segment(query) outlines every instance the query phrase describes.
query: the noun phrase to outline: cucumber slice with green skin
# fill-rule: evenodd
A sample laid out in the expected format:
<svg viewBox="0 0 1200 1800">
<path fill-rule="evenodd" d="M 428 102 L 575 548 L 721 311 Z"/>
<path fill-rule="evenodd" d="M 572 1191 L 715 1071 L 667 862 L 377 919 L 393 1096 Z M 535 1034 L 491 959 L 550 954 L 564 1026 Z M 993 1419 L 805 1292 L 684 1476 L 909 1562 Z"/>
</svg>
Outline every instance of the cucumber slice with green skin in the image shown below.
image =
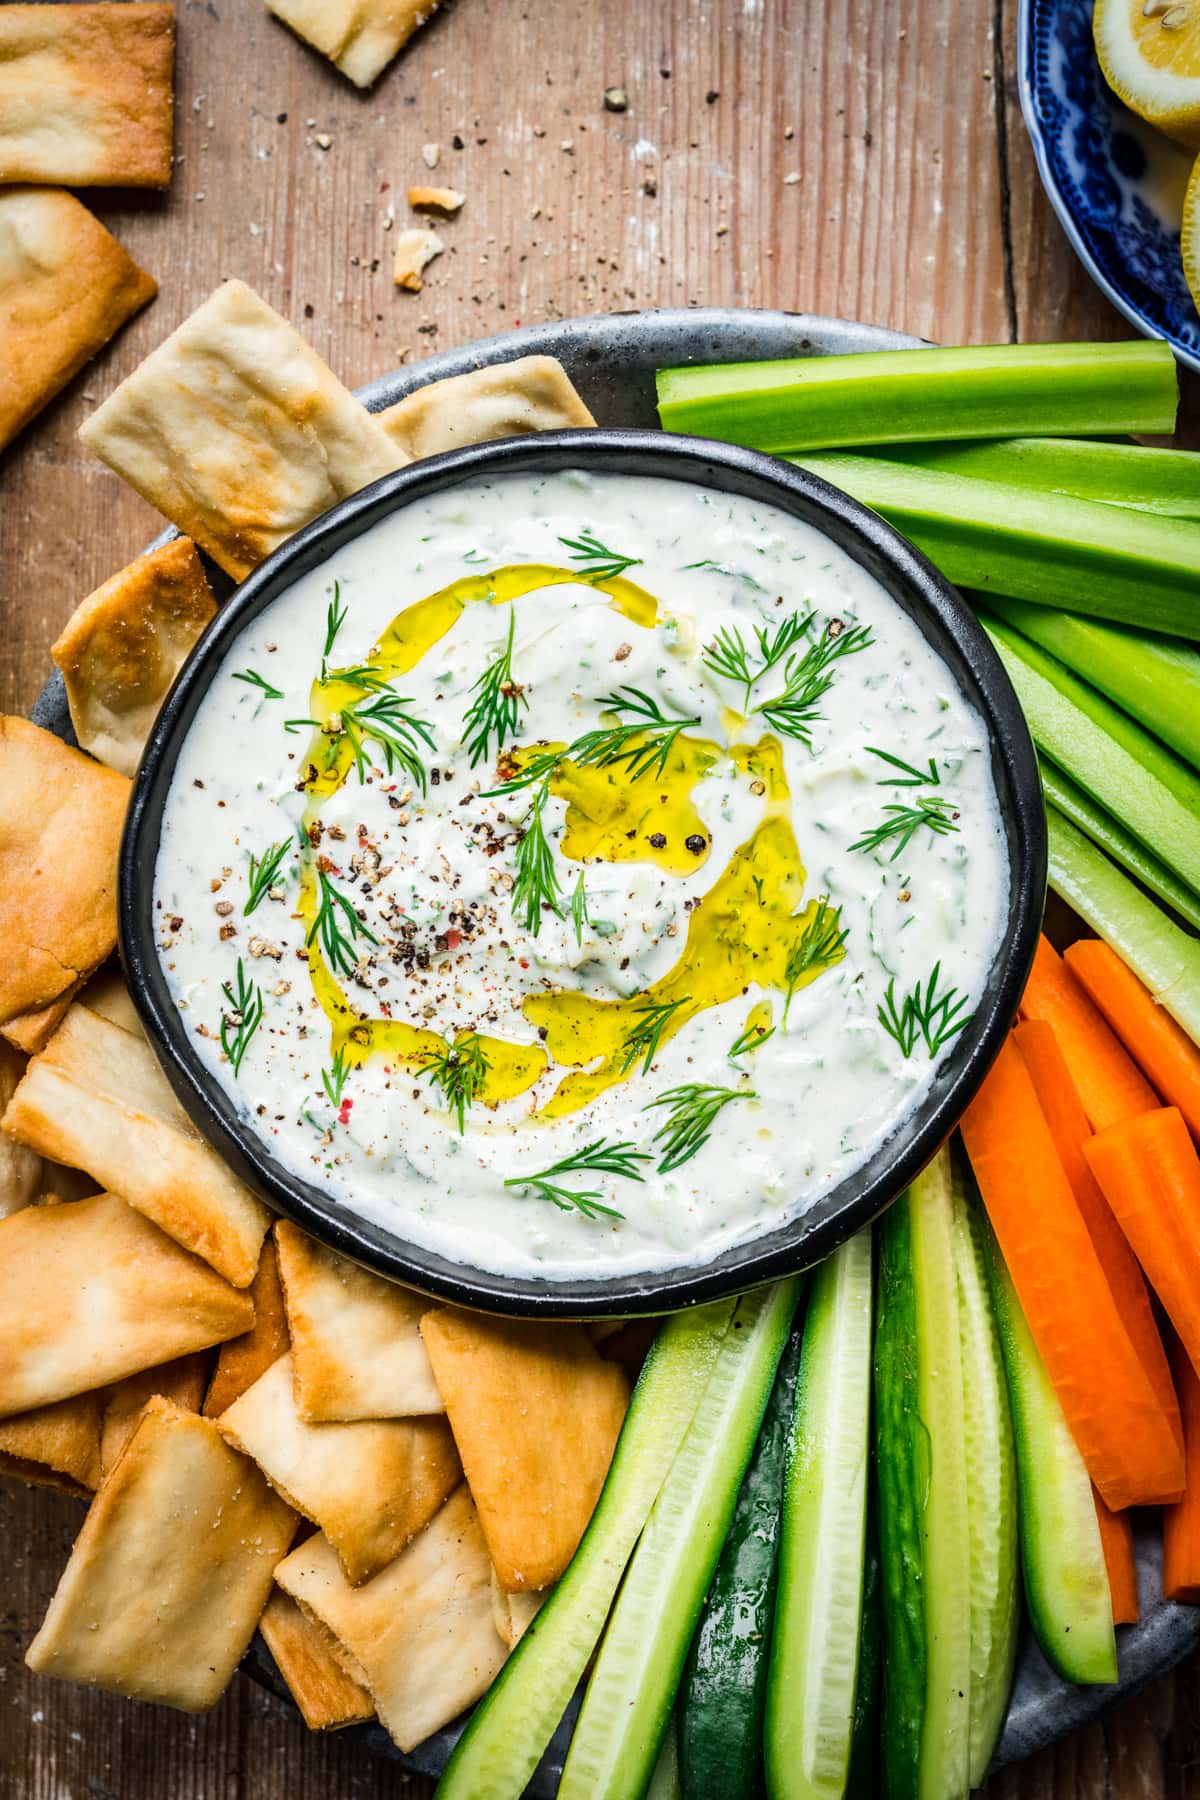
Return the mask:
<svg viewBox="0 0 1200 1800">
<path fill-rule="evenodd" d="M 882 1582 L 878 1543 L 877 1504 L 872 1494 L 869 1498 L 863 1585 L 863 1595 L 858 1670 L 850 1763 L 844 1800 L 877 1800 L 882 1689 L 883 1655 Z"/>
<path fill-rule="evenodd" d="M 729 1532 L 706 1596 L 704 1609 L 691 1646 L 677 1708 L 682 1788 L 689 1800 L 709 1800 L 717 1792 L 726 1800 L 750 1800 L 763 1792 L 763 1722 L 773 1613 L 786 1448 L 791 1424 L 801 1340 L 797 1329 L 783 1352 L 759 1437 L 740 1490 Z"/>
<path fill-rule="evenodd" d="M 1110 1593 L 1091 1483 L 1033 1339 L 990 1225 L 986 1230 L 987 1262 L 1007 1377 L 1014 1432 L 1019 1489 L 1020 1536 L 1026 1596 L 1033 1629 L 1048 1662 L 1064 1679 L 1081 1684 L 1111 1683 L 1117 1679 L 1117 1661 Z"/>
<path fill-rule="evenodd" d="M 524 1791 L 591 1657 L 630 1557 L 718 1363 L 736 1303 L 730 1299 L 670 1316 L 660 1328 L 637 1383 L 604 1487 L 584 1537 L 566 1573 L 475 1712 L 449 1762 L 438 1791 L 441 1800 L 513 1800 Z"/>
<path fill-rule="evenodd" d="M 643 1795 L 652 1773 L 702 1601 L 728 1530 L 737 1495 L 754 1446 L 799 1295 L 798 1277 L 742 1297 L 721 1346 L 709 1381 L 647 1521 L 604 1636 L 571 1743 L 559 1790 L 560 1800 L 619 1800 Z"/>
<path fill-rule="evenodd" d="M 885 1792 L 895 1800 L 954 1800 L 968 1792 L 971 1667 L 970 1546 L 964 1451 L 964 1418 L 953 1194 L 948 1153 L 944 1148 L 880 1222 L 875 1366 L 876 1444 L 885 1628 L 883 1759 Z"/>
<path fill-rule="evenodd" d="M 961 1150 L 954 1158 L 955 1189 L 954 1214 L 964 1412 L 964 1451 L 970 1555 L 971 1679 L 969 1702 L 969 1781 L 973 1788 L 983 1781 L 1002 1730 L 1010 1696 L 1018 1635 L 1017 1477 L 1009 1403 L 998 1329 L 988 1284 L 982 1207 L 964 1184 Z"/>
<path fill-rule="evenodd" d="M 767 1789 L 773 1800 L 842 1800 L 851 1758 L 862 1606 L 869 1453 L 872 1317 L 872 1242 L 869 1228 L 847 1241 L 815 1272 L 807 1314 L 785 1482 L 777 1596 L 768 1681 L 765 1740 Z"/>
</svg>

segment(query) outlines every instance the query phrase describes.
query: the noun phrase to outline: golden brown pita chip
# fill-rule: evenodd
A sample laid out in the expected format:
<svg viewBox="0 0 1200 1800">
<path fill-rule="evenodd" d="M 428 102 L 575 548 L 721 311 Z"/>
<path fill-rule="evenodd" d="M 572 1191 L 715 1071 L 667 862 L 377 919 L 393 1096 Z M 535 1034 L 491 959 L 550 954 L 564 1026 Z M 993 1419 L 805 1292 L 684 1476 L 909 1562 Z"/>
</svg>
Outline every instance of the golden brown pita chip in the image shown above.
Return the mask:
<svg viewBox="0 0 1200 1800">
<path fill-rule="evenodd" d="M 79 438 L 238 580 L 285 540 L 336 502 L 406 462 L 403 451 L 337 379 L 295 329 L 243 282 L 232 279 L 216 290 L 84 423 Z"/>
<path fill-rule="evenodd" d="M 0 1132 L 0 1220 L 28 1206 L 40 1191 L 43 1178 L 43 1160 L 38 1154 L 9 1137 L 7 1133 Z M 0 1042 L 0 1117 L 15 1090 L 25 1070 L 25 1059 L 6 1043 Z"/>
<path fill-rule="evenodd" d="M 174 9 L 170 4 L 108 2 L 103 4 L 7 4 L 0 7 L 0 182 L 42 182 L 72 186 L 167 187 L 172 167 L 172 69 L 174 50 Z"/>
<path fill-rule="evenodd" d="M 129 1442 L 148 1401 L 155 1396 L 170 1400 L 183 1411 L 199 1412 L 208 1376 L 210 1354 L 204 1350 L 125 1377 L 108 1390 L 100 1425 L 100 1465 L 102 1477 L 107 1478 Z"/>
<path fill-rule="evenodd" d="M 296 1406 L 301 1418 L 313 1422 L 402 1417 L 445 1412 L 418 1328 L 429 1301 L 360 1267 L 320 1245 L 287 1221 L 279 1220 L 275 1229 L 288 1316 Z"/>
<path fill-rule="evenodd" d="M 441 1418 L 308 1424 L 299 1417 L 294 1403 L 290 1357 L 284 1356 L 217 1421 L 229 1442 L 250 1455 L 289 1503 L 320 1527 L 336 1549 L 351 1583 L 366 1582 L 396 1556 L 436 1511 L 462 1475 L 448 1427 Z"/>
<path fill-rule="evenodd" d="M 44 1621 L 25 1658 L 33 1670 L 195 1713 L 212 1707 L 229 1683 L 266 1604 L 274 1567 L 289 1545 L 295 1518 L 249 1461 L 224 1443 L 214 1424 L 157 1397 L 150 1401 L 127 1448 L 93 1502 Z"/>
<path fill-rule="evenodd" d="M 410 458 L 418 459 L 469 445 L 534 432 L 595 425 L 595 420 L 576 391 L 561 364 L 550 356 L 529 356 L 430 383 L 376 416 Z"/>
<path fill-rule="evenodd" d="M 440 0 L 266 0 L 270 11 L 334 64 L 345 75 L 359 87 L 368 87 L 436 8 Z"/>
<path fill-rule="evenodd" d="M 251 1302 L 115 1195 L 100 1195 L 67 1204 L 31 1207 L 0 1223 L 0 1415 L 18 1413 L 84 1392 L 247 1330 L 253 1316 Z"/>
<path fill-rule="evenodd" d="M 0 715 L 0 931 L 6 950 L 0 965 L 0 1023 L 48 1004 L 66 993 L 112 953 L 116 940 L 116 861 L 130 783 L 25 719 Z"/>
<path fill-rule="evenodd" d="M 254 1324 L 249 1332 L 222 1344 L 203 1409 L 205 1416 L 218 1417 L 257 1381 L 288 1350 L 289 1338 L 273 1232 L 264 1241 L 257 1271 L 249 1289 L 255 1312 Z"/>
<path fill-rule="evenodd" d="M 42 1050 L 62 1021 L 70 1005 L 86 984 L 81 980 L 73 985 L 63 996 L 46 1007 L 17 1015 L 0 1026 L 0 1033 L 4 1040 L 27 1057 Z"/>
<path fill-rule="evenodd" d="M 374 1704 L 368 1691 L 346 1671 L 333 1646 L 337 1642 L 315 1616 L 307 1616 L 290 1596 L 275 1588 L 258 1626 L 275 1662 L 310 1730 L 334 1729 L 374 1718 Z"/>
<path fill-rule="evenodd" d="M 298 1547 L 277 1569 L 278 1583 L 335 1635 L 361 1669 L 381 1720 L 401 1749 L 408 1751 L 480 1698 L 501 1668 L 507 1654 L 493 1622 L 490 1561 L 468 1489 L 461 1485 L 409 1547 L 369 1584 L 351 1588 L 328 1541 L 319 1534 Z"/>
<path fill-rule="evenodd" d="M 509 1650 L 514 1648 L 548 1599 L 552 1590 L 507 1592 L 501 1586 L 493 1568 L 491 1585 L 494 1624 L 499 1635 Z"/>
<path fill-rule="evenodd" d="M 449 1308 L 425 1315 L 422 1332 L 501 1586 L 507 1591 L 539 1589 L 559 1579 L 571 1558 L 599 1497 L 624 1416 L 629 1387 L 620 1368 L 600 1358 L 583 1326 L 494 1319 Z"/>
<path fill-rule="evenodd" d="M 18 187 L 0 191 L 0 441 L 2 450 L 157 290 L 155 280 L 139 268 L 110 233 L 77 199 L 61 190 Z M 23 9 L 44 14 L 62 10 L 38 5 Z M 13 7 L 0 6 L 0 29 Z M 4 75 L 3 50 L 0 44 L 0 83 Z M 0 123 L 5 115 L 0 91 Z"/>
<path fill-rule="evenodd" d="M 76 1002 L 44 1051 L 32 1060 L 3 1117 L 3 1128 L 47 1157 L 87 1170 L 240 1288 L 253 1279 L 270 1214 L 197 1133 L 175 1099 L 147 1041 Z"/>
<path fill-rule="evenodd" d="M 52 655 L 64 678 L 72 722 L 79 745 L 105 764 L 132 778 L 158 710 L 186 657 L 217 608 L 194 543 L 181 536 L 146 554 L 112 577 L 83 601 L 52 648 Z"/>
<path fill-rule="evenodd" d="M 110 964 L 95 972 L 80 993 L 80 1000 L 88 1009 L 138 1037 L 145 1037 L 142 1024 L 118 966 Z"/>
<path fill-rule="evenodd" d="M 88 1496 L 99 1484 L 101 1476 L 100 1441 L 100 1396 L 92 1391 L 0 1420 L 0 1471 L 32 1484 L 57 1488 L 78 1496 Z"/>
</svg>

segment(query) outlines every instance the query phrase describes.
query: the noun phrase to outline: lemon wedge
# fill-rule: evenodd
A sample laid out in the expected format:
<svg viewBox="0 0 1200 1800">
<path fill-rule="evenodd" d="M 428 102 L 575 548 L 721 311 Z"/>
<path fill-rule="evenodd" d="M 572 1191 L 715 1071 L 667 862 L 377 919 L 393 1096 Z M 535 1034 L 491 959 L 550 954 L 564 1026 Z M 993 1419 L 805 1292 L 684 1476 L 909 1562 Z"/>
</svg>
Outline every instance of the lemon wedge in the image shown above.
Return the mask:
<svg viewBox="0 0 1200 1800">
<path fill-rule="evenodd" d="M 1119 97 L 1145 120 L 1189 146 L 1200 147 L 1200 0 L 1095 0 L 1094 29 L 1097 52 L 1106 80 Z"/>
<path fill-rule="evenodd" d="M 1200 158 L 1193 169 L 1187 188 L 1184 202 L 1181 245 L 1184 271 L 1188 285 L 1198 310 L 1200 310 Z"/>
</svg>

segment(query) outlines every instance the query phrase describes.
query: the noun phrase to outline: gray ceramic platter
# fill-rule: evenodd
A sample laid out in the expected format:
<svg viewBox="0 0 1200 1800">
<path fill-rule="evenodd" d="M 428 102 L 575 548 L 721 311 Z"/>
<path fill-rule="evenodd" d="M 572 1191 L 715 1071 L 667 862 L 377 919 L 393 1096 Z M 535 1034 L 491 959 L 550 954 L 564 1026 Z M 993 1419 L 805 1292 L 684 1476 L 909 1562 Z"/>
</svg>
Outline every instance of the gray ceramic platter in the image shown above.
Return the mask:
<svg viewBox="0 0 1200 1800">
<path fill-rule="evenodd" d="M 725 362 L 914 347 L 921 341 L 883 328 L 846 321 L 770 311 L 700 308 L 596 316 L 528 327 L 432 357 L 379 378 L 359 391 L 370 410 L 380 410 L 429 382 L 523 355 L 548 354 L 561 360 L 601 426 L 656 427 L 654 372 L 668 364 Z M 1021 1648 L 1012 1700 L 995 1767 L 1016 1761 L 1071 1733 L 1184 1658 L 1200 1644 L 1200 1608 L 1180 1607 L 1162 1600 L 1159 1534 L 1153 1516 L 1135 1527 L 1142 1623 L 1118 1630 L 1120 1678 L 1113 1686 L 1081 1689 L 1055 1676 L 1028 1632 Z M 393 1759 L 409 1770 L 439 1777 L 464 1724 L 459 1720 L 403 1756 L 379 1726 L 354 1727 L 350 1733 L 368 1752 Z M 573 1722 L 573 1707 L 558 1730 L 527 1792 L 538 1799 L 555 1795 Z M 33 706 L 33 719 L 66 739 L 72 736 L 61 679 L 56 673 Z M 260 1638 L 245 1659 L 248 1672 L 291 1705 L 287 1690 Z M 215 590 L 223 597 L 231 585 L 219 572 L 209 569 Z"/>
</svg>

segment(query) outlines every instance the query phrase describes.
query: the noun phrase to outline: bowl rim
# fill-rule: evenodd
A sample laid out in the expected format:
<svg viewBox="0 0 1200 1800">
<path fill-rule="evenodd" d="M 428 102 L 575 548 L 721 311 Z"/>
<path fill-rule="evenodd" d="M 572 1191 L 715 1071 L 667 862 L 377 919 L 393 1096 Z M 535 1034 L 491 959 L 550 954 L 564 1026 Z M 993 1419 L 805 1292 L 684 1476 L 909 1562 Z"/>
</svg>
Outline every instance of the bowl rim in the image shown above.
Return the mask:
<svg viewBox="0 0 1200 1800">
<path fill-rule="evenodd" d="M 234 591 L 202 635 L 158 714 L 135 779 L 121 845 L 118 879 L 118 936 L 131 994 L 155 1054 L 181 1104 L 201 1134 L 268 1205 L 335 1250 L 377 1273 L 441 1299 L 487 1312 L 541 1318 L 629 1317 L 668 1311 L 728 1296 L 816 1263 L 883 1210 L 935 1154 L 983 1079 L 1009 1028 L 1035 951 L 1046 883 L 1046 827 L 1036 756 L 1017 697 L 986 634 L 956 591 L 908 541 L 860 503 L 806 470 L 738 446 L 646 429 L 583 429 L 525 436 L 467 447 L 407 465 L 344 500 L 289 538 Z M 499 1274 L 422 1248 L 347 1208 L 279 1163 L 203 1066 L 170 996 L 154 930 L 152 896 L 162 816 L 182 740 L 226 653 L 247 622 L 305 574 L 394 511 L 480 478 L 591 466 L 608 473 L 662 476 L 750 497 L 815 525 L 869 570 L 917 624 L 986 724 L 1008 853 L 1009 917 L 980 1007 L 945 1058 L 920 1104 L 860 1167 L 805 1211 L 700 1263 L 567 1280 Z"/>
</svg>

